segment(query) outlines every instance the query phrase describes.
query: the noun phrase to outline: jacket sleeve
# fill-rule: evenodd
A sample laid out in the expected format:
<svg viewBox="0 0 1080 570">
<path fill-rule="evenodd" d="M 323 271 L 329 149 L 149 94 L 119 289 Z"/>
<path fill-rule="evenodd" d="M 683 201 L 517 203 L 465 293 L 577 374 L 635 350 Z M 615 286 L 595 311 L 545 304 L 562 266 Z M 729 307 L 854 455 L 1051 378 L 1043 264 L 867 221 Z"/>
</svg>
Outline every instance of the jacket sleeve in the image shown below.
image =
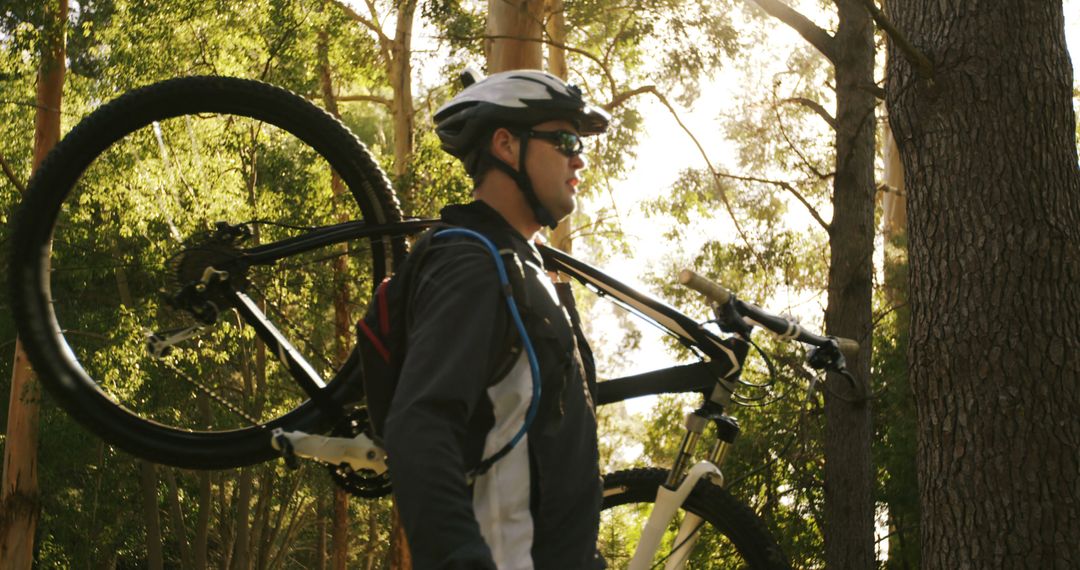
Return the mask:
<svg viewBox="0 0 1080 570">
<path fill-rule="evenodd" d="M 463 457 L 463 447 L 468 423 L 485 392 L 509 321 L 492 256 L 478 244 L 452 241 L 432 246 L 417 277 L 405 360 L 387 419 L 385 440 L 396 501 L 416 568 L 461 569 L 496 569 L 490 551 L 481 534 L 474 512 Z"/>
</svg>

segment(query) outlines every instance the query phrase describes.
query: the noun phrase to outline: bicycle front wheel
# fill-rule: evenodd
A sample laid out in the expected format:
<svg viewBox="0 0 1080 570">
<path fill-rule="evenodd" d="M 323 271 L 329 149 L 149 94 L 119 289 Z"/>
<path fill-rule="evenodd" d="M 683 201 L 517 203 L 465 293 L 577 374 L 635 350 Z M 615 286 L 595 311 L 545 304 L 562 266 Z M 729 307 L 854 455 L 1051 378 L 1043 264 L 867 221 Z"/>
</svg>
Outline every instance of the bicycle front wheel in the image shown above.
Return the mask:
<svg viewBox="0 0 1080 570">
<path fill-rule="evenodd" d="M 693 545 L 684 567 L 698 569 L 725 569 L 788 570 L 790 566 L 770 535 L 763 521 L 747 506 L 741 503 L 720 487 L 703 478 L 689 496 L 665 535 L 651 567 L 662 568 L 679 554 L 673 554 L 684 543 Z M 659 488 L 667 478 L 667 471 L 660 469 L 633 469 L 604 476 L 604 497 L 598 548 L 612 568 L 626 568 L 634 554 L 636 539 L 648 518 Z M 700 522 L 691 526 L 694 530 L 689 542 L 678 536 L 681 523 L 687 512 L 702 518 Z"/>
<path fill-rule="evenodd" d="M 341 405 L 344 384 L 358 372 L 351 351 L 352 325 L 373 289 L 404 250 L 402 238 L 338 243 L 263 265 L 235 265 L 251 248 L 302 236 L 312 228 L 356 220 L 375 225 L 402 219 L 389 183 L 364 146 L 336 119 L 293 93 L 258 82 L 218 77 L 189 77 L 159 83 L 126 94 L 89 115 L 60 142 L 34 176 L 14 223 L 11 284 L 18 330 L 42 382 L 65 410 L 104 440 L 157 463 L 190 468 L 228 468 L 273 458 L 270 429 L 324 431 L 329 415 L 309 401 L 277 354 L 272 354 L 226 297 L 198 291 L 217 267 L 243 267 L 227 277 L 231 288 L 242 291 L 307 361 L 334 405 Z"/>
</svg>

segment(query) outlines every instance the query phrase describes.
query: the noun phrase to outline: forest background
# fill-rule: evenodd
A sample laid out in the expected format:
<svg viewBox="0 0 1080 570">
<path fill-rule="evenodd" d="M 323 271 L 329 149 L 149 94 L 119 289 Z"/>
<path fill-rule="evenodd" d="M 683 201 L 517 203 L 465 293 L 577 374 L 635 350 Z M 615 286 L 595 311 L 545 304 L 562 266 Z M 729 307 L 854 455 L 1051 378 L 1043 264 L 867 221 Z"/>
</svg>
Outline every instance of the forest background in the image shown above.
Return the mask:
<svg viewBox="0 0 1080 570">
<path fill-rule="evenodd" d="M 762 3 L 657 0 L 621 3 L 600 1 L 540 3 L 546 66 L 555 72 L 556 51 L 565 59 L 564 74 L 615 116 L 612 132 L 588 144 L 589 169 L 580 208 L 567 235 L 551 236 L 552 242 L 697 316 L 707 317 L 705 304 L 671 282 L 677 268 L 690 267 L 715 278 L 753 302 L 800 317 L 810 328 L 825 329 L 836 167 L 837 79 L 832 60 L 799 28 Z M 370 4 L 280 0 L 225 2 L 107 0 L 69 3 L 65 23 L 67 69 L 60 124 L 65 132 L 100 104 L 133 88 L 170 77 L 209 73 L 258 79 L 288 88 L 333 111 L 371 148 L 395 184 L 407 215 L 432 216 L 443 204 L 468 199 L 468 183 L 460 168 L 440 151 L 430 127 L 432 111 L 457 91 L 453 79 L 466 63 L 491 62 L 486 3 L 445 0 Z M 275 463 L 234 471 L 197 473 L 150 465 L 102 443 L 76 425 L 44 397 L 40 415 L 37 474 L 40 489 L 33 555 L 37 567 L 210 566 L 224 568 L 399 566 L 389 551 L 392 524 L 389 502 L 349 500 L 313 465 L 292 472 Z M 909 386 L 905 190 L 882 99 L 874 111 L 872 305 L 862 370 L 874 397 L 865 410 L 869 457 L 855 459 L 868 470 L 873 518 L 859 532 L 873 532 L 870 555 L 884 568 L 914 568 L 920 564 L 919 491 L 916 476 L 915 400 Z M 752 391 L 738 415 L 745 433 L 726 467 L 731 491 L 761 514 L 796 567 L 824 567 L 827 556 L 825 392 L 806 393 L 810 378 L 798 349 L 763 340 L 778 366 L 775 384 L 759 360 L 747 377 L 768 387 Z M 0 160 L 0 241 L 34 163 L 35 99 L 41 55 L 57 16 L 51 5 L 15 0 L 0 10 Z M 604 471 L 655 463 L 677 445 L 675 428 L 693 399 L 661 398 L 602 410 Z M 691 357 L 610 305 L 581 296 L 602 379 L 649 369 Z M 842 2 L 792 3 L 828 33 L 837 33 Z M 15 339 L 6 292 L 0 305 L 0 369 L 14 368 Z M 885 34 L 874 36 L 873 83 L 881 90 L 886 72 Z M 1064 2 L 1070 48 L 1076 53 L 1079 2 Z M 411 45 L 399 32 L 412 25 Z"/>
</svg>

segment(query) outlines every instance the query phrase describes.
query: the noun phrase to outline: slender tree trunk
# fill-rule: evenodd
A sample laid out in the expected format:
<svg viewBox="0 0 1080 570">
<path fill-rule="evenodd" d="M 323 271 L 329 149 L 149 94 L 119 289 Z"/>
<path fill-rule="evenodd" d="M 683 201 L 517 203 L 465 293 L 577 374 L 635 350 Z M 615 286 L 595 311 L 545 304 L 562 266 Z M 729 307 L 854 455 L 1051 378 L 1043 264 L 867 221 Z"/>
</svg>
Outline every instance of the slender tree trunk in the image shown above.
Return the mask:
<svg viewBox="0 0 1080 570">
<path fill-rule="evenodd" d="M 403 531 L 399 537 L 391 545 L 391 550 L 390 554 L 391 560 L 391 569 L 397 569 L 407 570 L 412 568 L 411 554 Z M 391 514 L 393 525 L 396 529 L 401 527 L 400 516 L 398 510 L 394 508 Z"/>
<path fill-rule="evenodd" d="M 922 567 L 928 569 L 1080 568 L 1080 322 L 1080 170 L 1077 163 L 1076 120 L 1072 106 L 1072 69 L 1065 43 L 1062 3 L 1003 0 L 992 4 L 911 0 L 886 4 L 891 20 L 933 64 L 930 73 L 918 74 L 891 41 L 886 90 L 890 120 L 903 161 L 908 192 L 911 323 L 910 359 L 919 430 L 917 458 L 921 504 Z"/>
<path fill-rule="evenodd" d="M 193 562 L 190 545 L 187 539 L 187 532 L 179 495 L 179 488 L 176 482 L 175 474 L 171 468 L 165 466 L 164 471 L 166 484 L 169 492 L 168 496 L 169 510 L 173 536 L 184 568 L 193 568 Z"/>
<path fill-rule="evenodd" d="M 350 345 L 351 323 L 349 311 L 348 260 L 347 256 L 343 255 L 334 260 L 335 284 L 334 305 L 335 349 L 336 363 L 342 363 L 347 359 Z M 348 563 L 348 493 L 335 486 L 333 505 L 333 525 L 331 553 L 331 569 L 336 570 L 344 570 Z M 321 87 L 324 105 L 329 112 L 336 117 L 340 117 L 337 103 L 334 93 L 330 64 L 328 59 L 326 35 L 324 31 L 320 36 L 319 48 Z M 332 172 L 332 189 L 336 197 L 343 197 L 347 191 L 337 174 Z M 401 87 L 400 79 L 395 78 L 391 72 L 395 93 Z M 403 529 L 394 528 L 392 540 L 396 539 L 399 533 L 403 534 Z M 406 88 L 411 79 L 406 75 Z M 414 9 L 416 3 L 407 1 L 406 4 L 411 3 Z M 402 22 L 399 11 L 399 29 Z M 400 134 L 395 129 L 395 137 Z M 403 6 L 398 9 L 403 10 L 407 8 Z M 411 113 L 411 95 L 409 107 Z M 401 147 L 395 145 L 396 151 Z M 411 140 L 411 130 L 408 135 Z"/>
<path fill-rule="evenodd" d="M 146 539 L 148 566 L 150 570 L 160 570 L 164 567 L 162 545 L 162 538 L 160 525 L 157 489 L 157 470 L 155 465 L 147 461 L 139 460 L 140 472 L 140 481 L 142 493 L 142 507 L 146 528 Z"/>
<path fill-rule="evenodd" d="M 208 566 L 208 543 L 210 520 L 212 509 L 212 481 L 210 472 L 201 470 L 198 474 L 199 484 L 199 492 L 198 503 L 199 513 L 196 525 L 194 541 L 194 569 L 203 570 Z M 197 404 L 205 426 L 210 422 L 210 407 L 208 397 L 200 392 L 197 399 Z"/>
<path fill-rule="evenodd" d="M 413 204 L 414 192 L 411 183 L 406 180 L 413 152 L 414 119 L 411 64 L 411 40 L 417 0 L 401 0 L 398 5 L 396 28 L 392 51 L 392 58 L 389 76 L 394 96 L 392 103 L 392 111 L 394 122 L 394 174 L 406 203 Z"/>
<path fill-rule="evenodd" d="M 324 496 L 320 496 L 317 501 L 317 524 L 318 530 L 316 552 L 316 561 L 315 568 L 318 570 L 326 570 L 326 566 L 327 562 L 326 555 L 328 543 L 328 530 L 327 519 L 333 514 Z"/>
<path fill-rule="evenodd" d="M 29 569 L 33 560 L 34 540 L 39 514 L 37 459 L 40 389 L 22 347 L 21 340 L 16 339 L 4 452 L 4 459 L 0 497 L 0 566 L 14 570 Z M 65 35 L 68 5 L 67 0 L 57 0 L 47 4 L 45 26 L 40 52 L 40 63 L 37 84 L 33 166 L 35 170 L 59 139 L 61 127 L 61 106 L 66 67 Z"/>
<path fill-rule="evenodd" d="M 235 570 L 250 570 L 250 523 L 251 499 L 253 483 L 252 468 L 242 468 L 237 485 L 235 515 L 235 521 L 236 537 L 233 552 L 231 568 Z"/>
<path fill-rule="evenodd" d="M 836 172 L 833 191 L 833 219 L 830 225 L 830 265 L 826 327 L 829 334 L 859 340 L 861 347 L 859 355 L 847 363 L 855 382 L 833 373 L 827 378 L 825 448 L 825 558 L 827 567 L 838 569 L 874 568 L 874 516 L 869 385 L 871 347 L 875 185 L 873 168 L 875 143 L 874 96 L 864 87 L 873 84 L 874 48 L 873 23 L 864 5 L 858 0 L 837 0 L 839 20 L 837 32 L 835 69 L 837 88 L 836 147 Z"/>
<path fill-rule="evenodd" d="M 906 368 L 910 321 L 908 301 L 907 221 L 906 192 L 900 155 L 890 128 L 884 127 L 884 190 L 881 197 L 884 276 L 882 286 L 886 305 L 882 310 L 894 313 L 893 331 L 895 347 L 884 348 L 892 355 L 883 355 L 896 363 L 884 366 L 881 375 L 883 383 L 877 389 L 881 395 L 875 417 L 888 419 L 875 427 L 879 437 L 887 441 L 889 458 L 882 460 L 879 469 L 888 469 L 894 465 L 912 466 L 915 460 L 914 445 L 908 445 L 915 437 L 914 407 Z M 909 468 L 899 472 L 890 472 L 890 477 L 884 482 L 889 524 L 888 551 L 888 570 L 904 570 L 917 568 L 919 558 L 918 527 L 918 500 L 900 489 L 917 489 L 917 481 Z M 899 370 L 902 365 L 904 373 L 890 372 Z"/>
<path fill-rule="evenodd" d="M 334 491 L 333 512 L 334 510 L 331 553 L 331 570 L 343 570 L 347 568 L 348 560 L 348 493 L 335 486 Z"/>
<path fill-rule="evenodd" d="M 547 54 L 548 72 L 564 80 L 568 80 L 568 70 L 565 49 L 559 46 L 565 45 L 566 37 L 566 26 L 563 0 L 547 0 L 547 14 L 545 30 L 552 43 L 547 45 Z M 551 232 L 550 237 L 552 246 L 571 254 L 573 250 L 572 235 L 572 218 L 568 217 L 560 222 L 557 228 Z"/>
<path fill-rule="evenodd" d="M 551 43 L 547 44 L 547 68 L 550 73 L 564 80 L 568 79 L 568 69 L 566 57 L 566 50 L 562 46 L 566 45 L 567 29 L 565 15 L 564 0 L 547 0 L 545 29 Z"/>
</svg>

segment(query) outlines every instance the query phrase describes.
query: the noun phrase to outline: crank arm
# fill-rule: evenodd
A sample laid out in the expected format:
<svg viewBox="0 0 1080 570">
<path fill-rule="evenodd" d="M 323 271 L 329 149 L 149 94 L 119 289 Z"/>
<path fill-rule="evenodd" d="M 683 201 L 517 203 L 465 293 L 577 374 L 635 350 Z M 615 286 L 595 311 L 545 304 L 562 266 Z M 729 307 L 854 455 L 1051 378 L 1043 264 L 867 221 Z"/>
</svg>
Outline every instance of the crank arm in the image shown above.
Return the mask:
<svg viewBox="0 0 1080 570">
<path fill-rule="evenodd" d="M 298 457 L 318 460 L 333 465 L 348 464 L 354 471 L 368 470 L 380 475 L 387 471 L 385 451 L 364 433 L 351 438 L 320 436 L 297 431 L 287 432 L 278 427 L 272 431 L 271 444 L 275 450 Z M 288 455 L 285 460 L 290 461 Z"/>
<path fill-rule="evenodd" d="M 190 327 L 173 331 L 167 331 L 159 333 L 151 331 L 148 329 L 145 330 L 147 349 L 152 357 L 161 359 L 168 355 L 172 350 L 173 346 L 183 341 L 191 338 L 202 332 L 204 325 L 195 325 Z"/>
</svg>

